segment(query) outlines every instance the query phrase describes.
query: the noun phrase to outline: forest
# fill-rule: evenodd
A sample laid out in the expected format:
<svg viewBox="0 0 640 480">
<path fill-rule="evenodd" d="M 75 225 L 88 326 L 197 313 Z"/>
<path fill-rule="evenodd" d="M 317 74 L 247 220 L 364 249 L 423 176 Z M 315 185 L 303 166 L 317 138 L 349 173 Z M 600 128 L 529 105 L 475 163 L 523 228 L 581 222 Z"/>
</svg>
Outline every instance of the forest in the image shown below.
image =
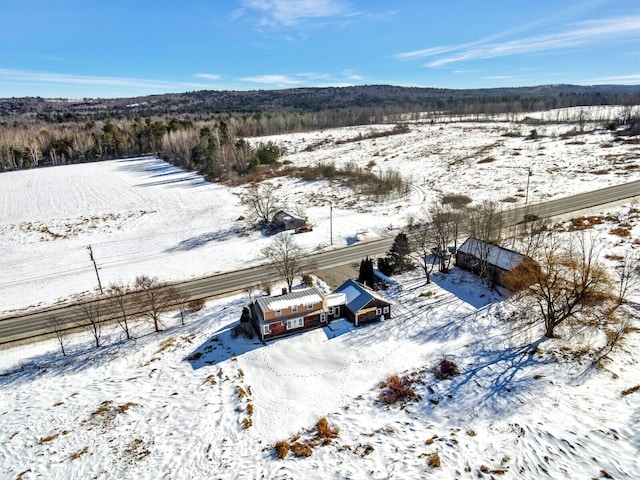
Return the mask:
<svg viewBox="0 0 640 480">
<path fill-rule="evenodd" d="M 273 91 L 219 92 L 213 91 L 160 95 L 130 99 L 90 99 L 76 100 L 29 98 L 0 99 L 0 171 L 79 163 L 145 155 L 156 155 L 179 167 L 200 172 L 209 180 L 237 181 L 264 165 L 274 165 L 282 152 L 271 142 L 251 146 L 245 138 L 356 125 L 383 124 L 397 125 L 408 120 L 441 122 L 469 116 L 479 121 L 487 115 L 511 114 L 587 105 L 640 105 L 640 87 L 616 86 L 585 87 L 565 85 L 548 86 L 475 90 L 456 90 L 376 86 L 300 89 Z M 609 120 L 617 124 L 632 121 L 622 118 Z"/>
</svg>

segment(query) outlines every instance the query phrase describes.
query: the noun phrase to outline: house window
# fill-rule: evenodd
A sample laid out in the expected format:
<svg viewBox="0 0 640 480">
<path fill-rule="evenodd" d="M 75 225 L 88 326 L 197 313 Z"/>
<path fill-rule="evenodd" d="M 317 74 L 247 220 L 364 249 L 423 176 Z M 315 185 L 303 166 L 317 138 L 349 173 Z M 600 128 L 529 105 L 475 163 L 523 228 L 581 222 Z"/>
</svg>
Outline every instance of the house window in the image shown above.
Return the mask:
<svg viewBox="0 0 640 480">
<path fill-rule="evenodd" d="M 341 315 L 340 314 L 340 308 L 339 306 L 336 306 L 332 307 L 332 315 L 337 316 Z"/>
<path fill-rule="evenodd" d="M 312 310 L 314 306 L 314 304 L 310 303 L 311 304 L 307 304 L 307 308 L 308 310 Z"/>
<path fill-rule="evenodd" d="M 296 319 L 288 320 L 286 323 L 286 329 L 289 330 L 302 327 L 304 324 L 304 322 L 302 318 L 298 318 L 300 319 Z"/>
<path fill-rule="evenodd" d="M 377 308 L 376 311 L 376 315 L 380 315 L 382 314 L 382 310 L 381 308 Z"/>
<path fill-rule="evenodd" d="M 298 306 L 294 305 L 291 310 L 292 310 L 292 313 L 297 313 L 298 311 Z"/>
<path fill-rule="evenodd" d="M 276 310 L 275 312 L 275 316 L 278 317 L 278 316 L 282 316 L 282 311 L 280 310 Z"/>
<path fill-rule="evenodd" d="M 389 312 L 389 306 L 385 306 L 383 309 L 383 313 L 388 314 Z"/>
<path fill-rule="evenodd" d="M 264 325 L 263 328 L 263 334 L 266 335 L 271 333 L 271 331 L 269 325 Z"/>
<path fill-rule="evenodd" d="M 326 315 L 325 313 L 321 313 L 320 316 L 320 320 L 322 323 L 326 322 Z"/>
</svg>

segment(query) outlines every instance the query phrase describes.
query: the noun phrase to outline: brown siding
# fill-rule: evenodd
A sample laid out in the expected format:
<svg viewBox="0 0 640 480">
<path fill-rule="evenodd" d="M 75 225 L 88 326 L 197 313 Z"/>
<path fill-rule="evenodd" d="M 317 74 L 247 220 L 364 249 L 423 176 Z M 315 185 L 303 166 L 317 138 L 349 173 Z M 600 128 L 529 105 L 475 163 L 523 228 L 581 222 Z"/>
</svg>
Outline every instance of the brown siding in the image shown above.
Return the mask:
<svg viewBox="0 0 640 480">
<path fill-rule="evenodd" d="M 298 314 L 302 315 L 306 312 L 311 311 L 322 309 L 323 305 L 321 302 L 314 303 L 312 308 L 308 309 L 306 304 L 298 305 L 298 312 L 293 312 L 291 307 L 282 310 L 282 315 L 278 316 L 275 315 L 275 311 L 272 310 L 263 312 L 264 318 L 266 321 L 270 321 L 275 320 L 282 317 L 283 318 Z"/>
<path fill-rule="evenodd" d="M 265 340 L 267 340 L 306 331 L 326 325 L 328 322 L 320 322 L 320 314 L 310 315 L 311 316 L 304 317 L 304 325 L 303 327 L 287 330 L 285 322 L 276 322 L 269 324 L 271 333 L 264 335 L 262 331 L 260 331 L 261 337 Z"/>
</svg>

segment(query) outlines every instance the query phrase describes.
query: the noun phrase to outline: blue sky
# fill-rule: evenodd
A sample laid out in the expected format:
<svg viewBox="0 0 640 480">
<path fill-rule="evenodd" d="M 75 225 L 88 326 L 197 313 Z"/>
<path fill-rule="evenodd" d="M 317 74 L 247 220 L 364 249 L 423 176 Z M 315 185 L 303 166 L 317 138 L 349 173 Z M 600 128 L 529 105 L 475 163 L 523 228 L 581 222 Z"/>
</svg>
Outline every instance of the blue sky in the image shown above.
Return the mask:
<svg viewBox="0 0 640 480">
<path fill-rule="evenodd" d="M 76 0 L 0 0 L 0 97 L 27 96 L 76 98 L 89 97 L 119 97 L 200 90 L 239 90 L 379 84 L 448 88 L 475 88 L 566 83 L 579 84 L 640 84 L 640 3 L 636 0 L 458 0 L 454 2 L 427 0 Z"/>
</svg>

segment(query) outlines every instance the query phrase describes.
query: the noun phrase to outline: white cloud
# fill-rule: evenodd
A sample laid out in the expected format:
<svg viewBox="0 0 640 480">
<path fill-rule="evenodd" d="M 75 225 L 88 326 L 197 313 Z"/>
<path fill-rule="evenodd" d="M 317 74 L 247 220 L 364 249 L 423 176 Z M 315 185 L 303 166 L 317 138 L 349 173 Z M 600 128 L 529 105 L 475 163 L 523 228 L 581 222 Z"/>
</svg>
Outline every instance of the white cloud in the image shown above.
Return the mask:
<svg viewBox="0 0 640 480">
<path fill-rule="evenodd" d="M 260 16 L 260 26 L 275 27 L 280 25 L 292 27 L 304 20 L 312 19 L 325 18 L 348 15 L 351 13 L 347 4 L 342 0 L 242 0 L 243 10 L 247 10 L 255 12 Z"/>
<path fill-rule="evenodd" d="M 636 74 L 605 77 L 600 78 L 592 80 L 595 83 L 600 83 L 623 84 L 640 84 L 640 73 Z"/>
<path fill-rule="evenodd" d="M 194 77 L 199 78 L 210 80 L 220 80 L 221 78 L 221 76 L 217 74 L 213 74 L 202 73 L 194 75 Z"/>
<path fill-rule="evenodd" d="M 583 46 L 605 41 L 610 42 L 616 39 L 631 37 L 640 37 L 640 16 L 622 17 L 588 21 L 572 25 L 564 31 L 550 34 L 538 35 L 497 43 L 492 40 L 504 36 L 507 32 L 478 41 L 455 45 L 436 47 L 397 54 L 396 58 L 403 60 L 409 60 L 431 56 L 440 57 L 424 65 L 428 67 L 438 67 L 453 63 L 470 60 L 484 59 L 546 51 L 551 51 Z"/>
<path fill-rule="evenodd" d="M 79 75 L 8 69 L 0 69 L 0 82 L 25 82 L 39 84 L 62 84 L 70 86 L 103 87 L 134 88 L 168 91 L 181 89 L 202 88 L 207 86 L 203 84 L 187 82 L 175 82 L 159 80 L 133 78 Z"/>
<path fill-rule="evenodd" d="M 298 85 L 303 82 L 288 76 L 280 75 L 257 75 L 259 76 L 245 77 L 240 78 L 241 81 L 246 82 L 266 84 L 293 85 Z"/>
</svg>

